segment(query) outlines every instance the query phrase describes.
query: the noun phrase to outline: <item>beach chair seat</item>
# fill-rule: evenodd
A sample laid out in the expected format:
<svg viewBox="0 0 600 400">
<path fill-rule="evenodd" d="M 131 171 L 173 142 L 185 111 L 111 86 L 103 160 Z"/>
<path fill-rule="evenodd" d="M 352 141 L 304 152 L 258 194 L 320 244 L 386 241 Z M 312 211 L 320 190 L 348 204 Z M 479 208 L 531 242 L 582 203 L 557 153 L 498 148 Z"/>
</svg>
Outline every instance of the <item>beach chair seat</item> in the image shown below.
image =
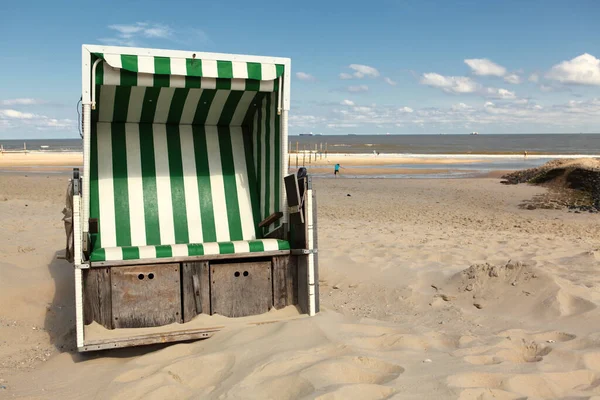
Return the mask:
<svg viewBox="0 0 600 400">
<path fill-rule="evenodd" d="M 264 237 L 280 222 L 263 227 L 258 226 L 262 219 L 277 210 L 275 191 L 281 190 L 279 181 L 272 178 L 268 188 L 256 176 L 264 176 L 262 165 L 255 163 L 251 143 L 251 132 L 240 126 L 201 126 L 169 124 L 98 122 L 91 146 L 92 161 L 90 194 L 90 217 L 97 220 L 98 231 L 91 234 L 92 251 L 89 258 L 91 262 L 103 262 L 146 259 L 150 260 L 230 254 L 255 256 L 259 253 L 290 250 L 288 241 Z"/>
<path fill-rule="evenodd" d="M 276 239 L 256 239 L 258 240 L 200 243 L 146 246 L 130 246 L 118 247 L 98 248 L 93 251 L 90 256 L 90 261 L 94 262 L 115 261 L 128 260 L 159 259 L 181 257 L 208 256 L 231 254 L 240 255 L 247 254 L 251 256 L 255 253 L 290 250 L 290 246 L 288 241 Z"/>
</svg>

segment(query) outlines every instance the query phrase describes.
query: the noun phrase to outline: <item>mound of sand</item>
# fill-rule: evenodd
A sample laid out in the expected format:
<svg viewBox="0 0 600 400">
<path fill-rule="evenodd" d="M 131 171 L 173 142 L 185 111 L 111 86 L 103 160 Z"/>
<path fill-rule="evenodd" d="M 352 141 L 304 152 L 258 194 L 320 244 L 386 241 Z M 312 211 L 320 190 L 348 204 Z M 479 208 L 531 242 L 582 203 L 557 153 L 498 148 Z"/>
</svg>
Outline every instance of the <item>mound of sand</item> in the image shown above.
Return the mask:
<svg viewBox="0 0 600 400">
<path fill-rule="evenodd" d="M 582 209 L 586 211 L 600 211 L 600 159 L 588 158 L 580 159 L 563 159 L 553 160 L 539 167 L 514 172 L 504 175 L 502 183 L 509 184 L 530 183 L 545 186 L 565 195 L 561 200 L 552 199 L 551 203 L 561 203 L 572 208 Z M 581 196 L 574 195 L 568 191 L 577 191 Z M 561 208 L 554 206 L 542 208 Z M 529 206 L 530 209 L 537 208 Z"/>
</svg>

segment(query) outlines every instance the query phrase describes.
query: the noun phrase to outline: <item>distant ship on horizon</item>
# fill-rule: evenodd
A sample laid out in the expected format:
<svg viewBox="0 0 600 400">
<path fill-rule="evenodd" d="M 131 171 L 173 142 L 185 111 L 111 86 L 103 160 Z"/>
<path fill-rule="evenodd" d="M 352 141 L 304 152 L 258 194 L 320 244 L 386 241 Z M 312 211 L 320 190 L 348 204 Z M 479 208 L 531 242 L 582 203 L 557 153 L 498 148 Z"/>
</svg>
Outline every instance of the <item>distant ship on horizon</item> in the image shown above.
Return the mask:
<svg viewBox="0 0 600 400">
<path fill-rule="evenodd" d="M 476 132 L 471 132 L 470 135 L 477 135 L 480 133 Z"/>
</svg>

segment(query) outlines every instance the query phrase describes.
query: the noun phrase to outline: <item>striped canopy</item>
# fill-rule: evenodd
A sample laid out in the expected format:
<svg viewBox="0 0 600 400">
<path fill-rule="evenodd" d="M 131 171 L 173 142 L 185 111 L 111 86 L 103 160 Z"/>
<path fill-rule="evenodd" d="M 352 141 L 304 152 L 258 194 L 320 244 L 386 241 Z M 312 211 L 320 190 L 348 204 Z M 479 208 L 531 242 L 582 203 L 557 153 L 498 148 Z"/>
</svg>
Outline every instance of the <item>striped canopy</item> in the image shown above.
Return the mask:
<svg viewBox="0 0 600 400">
<path fill-rule="evenodd" d="M 287 242 L 263 238 L 266 233 L 278 225 L 260 229 L 257 223 L 281 209 L 282 188 L 281 119 L 278 111 L 280 78 L 284 71 L 283 65 L 229 61 L 104 54 L 93 53 L 102 60 L 96 67 L 96 107 L 92 114 L 90 217 L 98 219 L 99 233 L 93 235 L 93 250 L 90 259 L 95 262 L 135 259 L 252 252 L 290 249 Z"/>
<path fill-rule="evenodd" d="M 94 53 L 94 56 L 103 60 L 97 68 L 95 78 L 98 85 L 108 85 L 195 88 L 267 91 L 276 91 L 278 86 L 278 78 L 284 73 L 284 66 L 279 64 L 254 63 L 250 62 L 191 59 L 178 58 Z"/>
</svg>

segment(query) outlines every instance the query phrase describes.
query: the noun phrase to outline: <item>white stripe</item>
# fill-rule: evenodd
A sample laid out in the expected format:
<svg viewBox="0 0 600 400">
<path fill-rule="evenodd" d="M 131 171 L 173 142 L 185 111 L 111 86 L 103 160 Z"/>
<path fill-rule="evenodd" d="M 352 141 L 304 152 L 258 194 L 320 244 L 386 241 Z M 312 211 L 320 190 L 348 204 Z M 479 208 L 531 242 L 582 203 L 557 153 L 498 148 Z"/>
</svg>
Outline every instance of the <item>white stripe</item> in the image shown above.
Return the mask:
<svg viewBox="0 0 600 400">
<path fill-rule="evenodd" d="M 248 74 L 247 63 L 245 62 L 238 62 L 234 61 L 233 63 L 232 61 L 232 67 L 233 77 L 235 78 L 246 79 L 248 78 Z"/>
<path fill-rule="evenodd" d="M 233 157 L 235 172 L 235 177 L 242 230 L 242 238 L 245 240 L 251 240 L 256 238 L 250 193 L 250 187 L 248 178 L 244 147 L 242 127 L 230 127 Z"/>
<path fill-rule="evenodd" d="M 272 80 L 261 80 L 260 83 L 259 91 L 262 92 L 273 92 L 274 86 L 274 81 Z"/>
<path fill-rule="evenodd" d="M 276 79 L 276 65 L 274 64 L 263 64 L 265 63 L 261 64 L 261 79 L 264 80 L 271 80 L 271 81 Z"/>
<path fill-rule="evenodd" d="M 137 86 L 152 87 L 154 86 L 154 76 L 153 74 L 139 73 L 137 76 Z"/>
<path fill-rule="evenodd" d="M 170 65 L 171 75 L 177 75 L 186 76 L 187 72 L 186 59 L 178 58 L 171 58 L 170 61 Z"/>
<path fill-rule="evenodd" d="M 202 243 L 203 239 L 200 209 L 198 185 L 195 160 L 194 139 L 191 125 L 180 125 L 180 137 L 182 157 L 183 176 L 185 197 L 186 210 L 189 239 L 189 243 Z"/>
<path fill-rule="evenodd" d="M 221 156 L 219 144 L 217 127 L 206 125 L 206 140 L 209 166 L 213 208 L 216 232 L 216 237 L 217 241 L 230 241 L 228 217 L 227 214 L 225 192 L 222 171 Z"/>
<path fill-rule="evenodd" d="M 169 87 L 180 88 L 185 88 L 185 76 L 179 75 L 170 75 L 170 80 Z"/>
<path fill-rule="evenodd" d="M 202 60 L 202 77 L 218 78 L 217 60 Z"/>
<path fill-rule="evenodd" d="M 105 260 L 108 261 L 114 261 L 121 260 L 123 259 L 122 252 L 122 248 L 120 247 L 111 247 L 109 248 L 104 248 L 105 252 Z"/>
<path fill-rule="evenodd" d="M 159 218 L 160 234 L 160 244 L 170 244 L 175 243 L 174 225 L 171 192 L 168 154 L 166 134 L 166 126 L 163 124 L 153 124 L 153 130 L 154 150 L 155 158 L 157 197 L 157 201 Z"/>
<path fill-rule="evenodd" d="M 242 253 L 246 253 L 250 252 L 249 243 L 250 242 L 244 241 L 235 241 L 233 242 L 232 242 L 234 246 L 234 252 L 237 254 Z"/>
<path fill-rule="evenodd" d="M 117 86 L 120 85 L 120 69 L 115 69 L 117 68 L 110 67 L 110 65 L 106 63 L 103 63 L 103 85 L 113 85 Z"/>
<path fill-rule="evenodd" d="M 99 105 L 99 122 L 111 122 L 113 119 L 114 106 L 115 98 L 116 86 L 103 86 L 100 92 Z"/>
<path fill-rule="evenodd" d="M 246 81 L 243 79 L 231 79 L 231 90 L 242 91 L 246 90 L 245 89 Z"/>
<path fill-rule="evenodd" d="M 251 106 L 251 104 L 256 94 L 255 92 L 244 92 L 237 106 L 231 121 L 230 126 L 241 126 L 248 110 Z"/>
<path fill-rule="evenodd" d="M 263 242 L 264 250 L 265 251 L 274 251 L 279 250 L 278 245 L 278 241 L 275 239 L 262 239 L 261 241 Z"/>
<path fill-rule="evenodd" d="M 202 78 L 201 81 L 201 87 L 204 89 L 216 89 L 216 78 Z"/>
<path fill-rule="evenodd" d="M 142 109 L 146 88 L 138 86 L 132 87 L 129 101 L 127 117 L 127 122 L 139 123 L 141 118 Z M 150 120 L 145 122 L 151 122 Z"/>
<path fill-rule="evenodd" d="M 111 66 L 115 68 L 122 68 L 121 55 L 119 54 L 104 54 L 104 58 L 107 63 Z"/>
<path fill-rule="evenodd" d="M 155 72 L 155 68 L 154 57 L 150 56 L 138 56 L 138 71 L 139 73 L 150 74 L 154 74 Z"/>
<path fill-rule="evenodd" d="M 217 125 L 218 122 L 223 111 L 224 106 L 229 95 L 231 91 L 225 90 L 220 90 L 216 92 L 214 97 L 206 120 L 205 125 Z"/>
<path fill-rule="evenodd" d="M 143 246 L 147 244 L 146 240 L 143 191 L 141 164 L 141 157 L 139 131 L 139 124 L 135 123 L 126 123 L 125 129 L 128 187 L 131 240 L 131 246 Z"/>
<path fill-rule="evenodd" d="M 156 258 L 156 255 L 155 246 L 140 246 L 139 249 L 139 255 L 140 259 L 151 259 Z"/>
<path fill-rule="evenodd" d="M 203 243 L 204 255 L 215 255 L 220 254 L 218 243 L 212 242 L 210 243 Z"/>
<path fill-rule="evenodd" d="M 157 102 L 156 110 L 155 112 L 154 123 L 158 124 L 162 124 L 166 123 L 170 109 L 171 102 L 176 88 L 161 88 Z"/>
<path fill-rule="evenodd" d="M 266 192 L 265 188 L 267 183 L 265 178 L 266 166 L 266 126 L 267 122 L 266 118 L 267 100 L 266 95 L 263 100 L 262 109 L 262 116 L 260 138 L 261 143 L 260 148 L 261 159 L 260 174 L 261 175 L 257 177 L 260 183 L 260 191 L 261 189 L 260 198 L 260 214 L 259 219 L 261 220 L 269 216 L 267 215 L 263 215 L 264 209 Z"/>
<path fill-rule="evenodd" d="M 171 245 L 172 253 L 172 257 L 175 257 L 188 256 L 188 249 L 187 244 L 173 244 L 175 245 Z"/>
<path fill-rule="evenodd" d="M 202 94 L 202 89 L 190 89 L 187 96 L 182 113 L 180 124 L 192 124 L 196 111 L 198 107 L 199 101 Z"/>
<path fill-rule="evenodd" d="M 116 240 L 116 234 L 114 200 L 114 188 L 112 158 L 112 148 L 111 127 L 110 123 L 97 123 L 97 130 L 98 173 L 99 209 L 100 235 L 102 247 L 113 247 L 117 245 Z"/>
<path fill-rule="evenodd" d="M 275 196 L 274 192 L 275 184 L 275 152 L 281 150 L 275 148 L 275 129 L 276 107 L 277 102 L 276 97 L 274 93 L 268 95 L 271 96 L 270 126 L 270 164 L 271 168 L 268 172 L 269 175 L 267 184 L 270 189 L 269 210 L 269 215 L 275 212 Z"/>
</svg>

